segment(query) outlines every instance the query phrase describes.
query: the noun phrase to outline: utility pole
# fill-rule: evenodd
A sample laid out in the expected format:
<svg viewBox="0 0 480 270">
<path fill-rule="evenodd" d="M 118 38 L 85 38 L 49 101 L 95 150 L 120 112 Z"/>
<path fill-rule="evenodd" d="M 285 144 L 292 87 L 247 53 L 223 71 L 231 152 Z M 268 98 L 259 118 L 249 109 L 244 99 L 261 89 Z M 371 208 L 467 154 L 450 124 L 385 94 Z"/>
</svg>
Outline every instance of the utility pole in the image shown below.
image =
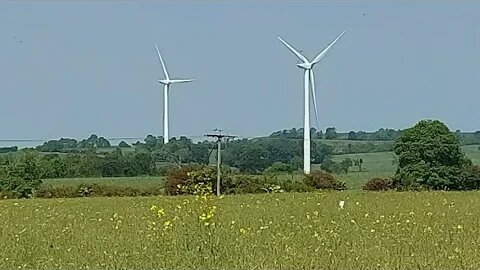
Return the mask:
<svg viewBox="0 0 480 270">
<path fill-rule="evenodd" d="M 221 143 L 223 138 L 230 139 L 232 139 L 236 137 L 236 136 L 222 134 L 223 130 L 217 129 L 213 130 L 219 133 L 215 134 L 207 134 L 204 136 L 215 138 L 217 139 L 217 172 L 216 195 L 220 197 L 221 191 L 220 193 L 221 179 Z"/>
</svg>

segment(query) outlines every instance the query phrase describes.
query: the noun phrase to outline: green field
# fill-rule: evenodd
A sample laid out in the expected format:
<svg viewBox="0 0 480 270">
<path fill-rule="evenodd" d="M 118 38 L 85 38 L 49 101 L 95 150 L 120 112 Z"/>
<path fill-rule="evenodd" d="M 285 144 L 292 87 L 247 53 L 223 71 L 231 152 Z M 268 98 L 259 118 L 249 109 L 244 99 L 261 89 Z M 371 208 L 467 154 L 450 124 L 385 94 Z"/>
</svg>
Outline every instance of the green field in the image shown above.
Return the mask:
<svg viewBox="0 0 480 270">
<path fill-rule="evenodd" d="M 376 153 L 348 154 L 332 156 L 334 161 L 341 161 L 346 158 L 362 158 L 364 162 L 362 172 L 358 172 L 357 168 L 352 167 L 348 174 L 337 174 L 336 178 L 346 183 L 349 189 L 360 189 L 370 179 L 377 177 L 390 177 L 394 175 L 396 168 L 394 152 L 378 152 Z M 77 185 L 82 183 L 91 184 L 95 183 L 97 184 L 114 185 L 138 187 L 143 186 L 148 186 L 157 187 L 163 185 L 164 177 L 119 177 L 117 178 L 87 178 L 65 179 L 60 179 L 44 180 L 44 183 L 54 185 Z M 480 164 L 480 152 L 477 145 L 473 145 L 462 147 L 466 155 L 476 164 Z M 299 180 L 304 176 L 301 174 L 297 174 L 293 177 Z M 290 178 L 290 175 L 279 175 L 280 178 Z M 319 169 L 319 166 L 314 164 L 311 169 Z"/>
<path fill-rule="evenodd" d="M 349 191 L 326 193 L 247 195 L 207 199 L 192 197 L 104 198 L 8 200 L 0 201 L 0 252 L 0 269 L 154 269 L 167 268 L 192 269 L 480 269 L 480 263 L 479 192 L 436 192 L 368 193 Z M 337 207 L 341 199 L 346 201 L 344 210 Z"/>
<path fill-rule="evenodd" d="M 395 155 L 393 152 L 380 152 L 376 153 L 349 154 L 339 155 L 333 155 L 333 161 L 341 161 L 346 158 L 354 159 L 357 158 L 362 158 L 364 162 L 362 172 L 358 172 L 357 168 L 350 168 L 350 172 L 347 174 L 340 174 L 336 175 L 338 179 L 345 182 L 350 189 L 358 189 L 362 187 L 367 180 L 376 177 L 390 177 L 394 175 L 396 170 Z M 470 158 L 474 164 L 480 164 L 480 156 L 479 145 L 471 145 L 469 146 L 463 146 L 462 149 L 468 158 Z M 312 168 L 319 168 L 317 165 Z"/>
<path fill-rule="evenodd" d="M 358 158 L 362 158 L 364 162 L 362 168 L 362 172 L 359 172 L 357 168 L 350 168 L 350 172 L 347 174 L 341 174 L 337 175 L 338 179 L 345 182 L 349 188 L 354 189 L 359 189 L 370 179 L 377 177 L 390 177 L 394 175 L 396 169 L 396 165 L 394 164 L 395 156 L 393 152 L 380 152 L 378 153 L 350 154 L 340 155 L 335 155 L 333 159 L 335 161 L 341 161 L 346 158 L 354 159 Z"/>
</svg>

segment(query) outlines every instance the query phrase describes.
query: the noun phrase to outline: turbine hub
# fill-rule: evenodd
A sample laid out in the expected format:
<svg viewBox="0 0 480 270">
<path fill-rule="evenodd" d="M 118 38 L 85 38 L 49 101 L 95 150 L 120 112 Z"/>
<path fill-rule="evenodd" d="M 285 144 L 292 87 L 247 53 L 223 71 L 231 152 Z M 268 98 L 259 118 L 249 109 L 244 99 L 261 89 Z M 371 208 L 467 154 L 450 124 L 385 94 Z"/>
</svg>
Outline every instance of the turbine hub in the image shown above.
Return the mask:
<svg viewBox="0 0 480 270">
<path fill-rule="evenodd" d="M 167 85 L 171 84 L 171 81 L 169 80 L 158 80 L 158 82 L 162 84 Z"/>
<path fill-rule="evenodd" d="M 306 70 L 309 70 L 313 68 L 313 65 L 310 63 L 304 62 L 306 63 L 297 64 L 298 67 Z"/>
</svg>

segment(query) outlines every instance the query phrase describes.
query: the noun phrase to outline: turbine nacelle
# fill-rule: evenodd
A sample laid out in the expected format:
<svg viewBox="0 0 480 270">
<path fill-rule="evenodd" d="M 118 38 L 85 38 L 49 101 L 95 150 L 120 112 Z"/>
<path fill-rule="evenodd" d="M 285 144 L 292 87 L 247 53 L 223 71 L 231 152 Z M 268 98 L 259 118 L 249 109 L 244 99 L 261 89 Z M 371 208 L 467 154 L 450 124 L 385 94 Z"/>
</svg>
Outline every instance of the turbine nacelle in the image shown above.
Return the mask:
<svg viewBox="0 0 480 270">
<path fill-rule="evenodd" d="M 170 85 L 172 82 L 169 80 L 165 80 L 167 79 L 163 80 L 158 80 L 158 82 L 164 85 Z"/>
<path fill-rule="evenodd" d="M 308 62 L 304 62 L 304 63 L 297 64 L 298 67 L 302 69 L 309 70 L 313 68 L 313 64 Z"/>
</svg>

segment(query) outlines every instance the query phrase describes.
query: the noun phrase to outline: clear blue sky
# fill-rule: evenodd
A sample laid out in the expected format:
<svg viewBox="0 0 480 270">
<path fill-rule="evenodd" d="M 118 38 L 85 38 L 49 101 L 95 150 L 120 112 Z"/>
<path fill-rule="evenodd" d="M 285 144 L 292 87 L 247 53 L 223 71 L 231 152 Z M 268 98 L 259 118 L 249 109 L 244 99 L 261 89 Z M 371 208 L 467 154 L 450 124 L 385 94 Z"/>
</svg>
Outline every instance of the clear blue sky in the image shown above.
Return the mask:
<svg viewBox="0 0 480 270">
<path fill-rule="evenodd" d="M 157 80 L 163 78 L 153 45 L 158 42 L 172 76 L 196 78 L 195 84 L 174 85 L 171 91 L 171 136 L 197 136 L 218 127 L 240 136 L 254 136 L 268 134 L 274 130 L 303 126 L 302 71 L 295 66 L 297 60 L 275 37 L 280 35 L 311 58 L 345 29 L 347 33 L 316 68 L 317 99 L 319 106 L 320 127 L 336 126 L 340 130 L 375 130 L 381 127 L 405 128 L 424 118 L 441 119 L 452 129 L 471 131 L 480 129 L 480 33 L 480 3 L 386 3 L 370 2 L 318 3 L 311 1 L 300 3 L 248 2 L 118 2 L 11 2 L 1 1 L 0 6 L 0 139 L 82 137 L 95 133 L 108 137 L 121 136 L 142 137 L 149 133 L 160 135 L 162 131 L 162 89 Z"/>
</svg>

